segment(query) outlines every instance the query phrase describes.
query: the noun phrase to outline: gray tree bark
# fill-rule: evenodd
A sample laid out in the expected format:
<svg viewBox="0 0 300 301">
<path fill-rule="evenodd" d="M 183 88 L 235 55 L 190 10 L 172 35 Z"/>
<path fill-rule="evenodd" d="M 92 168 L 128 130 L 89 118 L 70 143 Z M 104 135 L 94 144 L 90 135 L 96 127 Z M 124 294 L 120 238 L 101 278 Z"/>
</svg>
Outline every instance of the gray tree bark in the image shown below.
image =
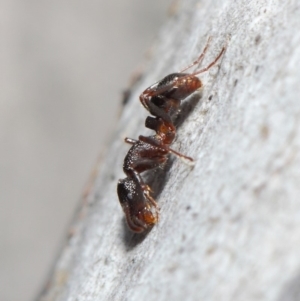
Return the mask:
<svg viewBox="0 0 300 301">
<path fill-rule="evenodd" d="M 177 3 L 176 11 L 162 30 L 145 74 L 132 91 L 129 101 L 125 106 L 111 144 L 108 148 L 92 185 L 72 226 L 72 233 L 59 256 L 48 284 L 39 300 L 81 301 L 94 300 L 207 300 L 300 300 L 300 116 L 300 5 L 298 1 L 251 1 L 247 0 L 233 1 L 186 0 Z M 147 87 L 167 74 L 177 71 L 198 57 L 209 35 L 213 40 L 202 65 L 207 64 L 217 55 L 223 45 L 227 43 L 226 53 L 216 66 L 200 76 L 205 86 L 200 101 L 195 101 L 196 95 L 184 101 L 195 105 L 179 129 L 176 142 L 171 147 L 197 160 L 193 169 L 176 158 L 172 158 L 168 167 L 162 171 L 150 173 L 149 178 L 160 191 L 157 198 L 160 209 L 160 221 L 146 236 L 128 232 L 116 193 L 117 180 L 126 176 L 122 173 L 123 158 L 130 147 L 123 142 L 123 137 L 137 138 L 139 134 L 150 134 L 143 126 L 147 113 L 138 100 L 139 94 Z"/>
</svg>

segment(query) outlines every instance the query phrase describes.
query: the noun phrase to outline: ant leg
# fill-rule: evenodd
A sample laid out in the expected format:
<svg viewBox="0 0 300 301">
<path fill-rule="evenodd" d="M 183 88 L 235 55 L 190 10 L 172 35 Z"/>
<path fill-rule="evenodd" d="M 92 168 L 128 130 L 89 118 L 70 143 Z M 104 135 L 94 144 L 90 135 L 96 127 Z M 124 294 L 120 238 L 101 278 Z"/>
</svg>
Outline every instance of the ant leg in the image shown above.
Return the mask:
<svg viewBox="0 0 300 301">
<path fill-rule="evenodd" d="M 182 154 L 183 153 L 180 153 L 170 148 L 167 148 L 168 151 L 183 159 L 185 159 L 191 162 L 195 162 L 194 161 L 192 158 Z"/>
<path fill-rule="evenodd" d="M 195 162 L 194 161 L 192 158 L 178 152 L 168 147 L 166 147 L 157 142 L 158 141 L 152 138 L 154 137 L 147 137 L 139 135 L 139 140 L 150 144 L 151 145 L 156 147 L 159 149 L 164 150 L 168 152 L 172 153 L 177 156 L 181 158 L 182 159 L 187 160 L 191 162 Z"/>
<path fill-rule="evenodd" d="M 208 39 L 206 44 L 201 54 L 200 55 L 197 60 L 196 60 L 192 63 L 180 71 L 178 72 L 181 73 L 182 73 L 188 69 L 189 69 L 194 66 L 194 65 L 199 64 L 201 63 L 208 48 L 211 40 L 211 35 Z"/>
<path fill-rule="evenodd" d="M 134 144 L 138 142 L 139 141 L 131 138 L 127 138 L 127 136 L 124 140 L 126 143 L 134 145 L 132 144 Z"/>
<path fill-rule="evenodd" d="M 224 46 L 218 55 L 209 65 L 204 68 L 189 75 L 190 76 L 194 76 L 207 71 L 208 70 L 214 65 L 216 64 L 216 63 L 221 57 L 225 51 L 226 47 Z"/>
<path fill-rule="evenodd" d="M 153 115 L 157 117 L 159 117 L 163 120 L 168 123 L 172 123 L 171 118 L 164 110 L 154 104 L 151 100 L 152 96 L 148 97 L 142 97 L 140 98 L 142 103 L 147 110 Z M 159 95 L 159 93 L 156 94 Z"/>
<path fill-rule="evenodd" d="M 145 186 L 141 186 L 142 190 L 143 190 L 144 194 L 146 197 L 155 208 L 159 208 L 157 203 L 154 199 L 150 194 L 150 192 L 153 192 L 149 186 L 147 185 L 143 185 Z"/>
<path fill-rule="evenodd" d="M 131 167 L 131 168 L 135 170 L 136 172 L 141 173 L 145 171 L 153 169 L 158 167 L 165 163 L 167 161 L 167 157 L 166 157 L 162 155 L 156 157 L 150 158 L 140 158 L 133 163 Z"/>
</svg>

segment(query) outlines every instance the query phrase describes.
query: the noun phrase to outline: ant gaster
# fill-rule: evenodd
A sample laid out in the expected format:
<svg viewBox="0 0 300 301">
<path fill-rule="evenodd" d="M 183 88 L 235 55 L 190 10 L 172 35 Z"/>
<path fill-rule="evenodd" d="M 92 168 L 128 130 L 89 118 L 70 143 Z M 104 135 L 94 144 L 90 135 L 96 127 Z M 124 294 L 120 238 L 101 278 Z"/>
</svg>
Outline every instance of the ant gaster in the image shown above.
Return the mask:
<svg viewBox="0 0 300 301">
<path fill-rule="evenodd" d="M 192 73 L 183 73 L 188 69 L 196 65 L 201 63 L 208 48 L 211 38 L 209 38 L 203 51 L 200 55 L 197 60 L 179 72 L 170 74 L 165 77 L 145 90 L 139 97 L 142 104 L 149 112 L 152 116 L 147 117 L 145 123 L 146 127 L 156 132 L 156 134 L 148 137 L 144 136 L 139 136 L 138 141 L 130 138 L 125 138 L 125 142 L 132 145 L 124 159 L 123 170 L 127 177 L 118 181 L 117 190 L 120 203 L 124 211 L 129 228 L 134 232 L 140 233 L 150 228 L 157 223 L 159 214 L 157 204 L 151 195 L 151 189 L 143 180 L 140 173 L 161 166 L 167 161 L 169 152 L 179 157 L 193 162 L 193 159 L 182 154 L 170 148 L 171 144 L 175 138 L 176 130 L 171 117 L 178 111 L 182 100 L 183 100 L 196 91 L 202 88 L 202 81 L 196 76 L 211 68 L 220 58 L 225 50 L 224 46 L 217 57 L 206 67 Z"/>
</svg>

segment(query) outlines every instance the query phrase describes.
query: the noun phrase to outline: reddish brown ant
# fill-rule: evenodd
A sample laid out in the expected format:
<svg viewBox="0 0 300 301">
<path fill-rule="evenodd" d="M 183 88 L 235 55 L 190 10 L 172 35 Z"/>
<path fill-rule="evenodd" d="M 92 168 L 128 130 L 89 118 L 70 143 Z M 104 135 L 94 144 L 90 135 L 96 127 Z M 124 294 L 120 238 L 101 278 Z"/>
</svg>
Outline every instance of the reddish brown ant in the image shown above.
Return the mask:
<svg viewBox="0 0 300 301">
<path fill-rule="evenodd" d="M 225 50 L 224 46 L 218 55 L 207 67 L 189 74 L 183 72 L 192 67 L 201 63 L 208 48 L 211 38 L 209 38 L 207 44 L 197 60 L 179 72 L 170 74 L 145 90 L 140 96 L 140 100 L 142 104 L 154 117 L 150 116 L 146 117 L 145 126 L 148 128 L 154 130 L 156 134 L 148 137 L 140 136 L 138 140 L 127 138 L 124 141 L 132 145 L 124 160 L 123 169 L 127 177 L 118 181 L 117 190 L 120 202 L 124 211 L 129 228 L 134 232 L 140 233 L 152 227 L 158 220 L 158 207 L 156 202 L 152 197 L 150 193 L 151 189 L 143 180 L 140 173 L 160 166 L 166 162 L 168 158 L 168 154 L 172 153 L 179 157 L 193 162 L 193 159 L 178 152 L 169 147 L 175 138 L 176 130 L 171 117 L 178 111 L 182 100 L 183 100 L 202 87 L 202 82 L 196 75 L 205 72 L 213 66 L 220 58 Z"/>
</svg>

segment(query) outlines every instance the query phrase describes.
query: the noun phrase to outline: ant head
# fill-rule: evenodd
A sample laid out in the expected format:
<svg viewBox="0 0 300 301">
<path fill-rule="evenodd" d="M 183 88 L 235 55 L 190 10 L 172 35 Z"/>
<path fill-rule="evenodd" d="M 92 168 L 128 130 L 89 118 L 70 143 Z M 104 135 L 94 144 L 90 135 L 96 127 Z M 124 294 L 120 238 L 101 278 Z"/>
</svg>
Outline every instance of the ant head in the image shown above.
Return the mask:
<svg viewBox="0 0 300 301">
<path fill-rule="evenodd" d="M 157 209 L 152 202 L 149 193 L 148 189 L 143 189 L 139 183 L 136 183 L 133 179 L 125 178 L 127 179 L 120 180 L 118 184 L 117 190 L 119 198 L 121 204 L 126 217 L 126 220 L 129 227 L 133 232 L 140 233 L 150 228 L 157 223 L 158 219 L 158 214 Z"/>
</svg>

